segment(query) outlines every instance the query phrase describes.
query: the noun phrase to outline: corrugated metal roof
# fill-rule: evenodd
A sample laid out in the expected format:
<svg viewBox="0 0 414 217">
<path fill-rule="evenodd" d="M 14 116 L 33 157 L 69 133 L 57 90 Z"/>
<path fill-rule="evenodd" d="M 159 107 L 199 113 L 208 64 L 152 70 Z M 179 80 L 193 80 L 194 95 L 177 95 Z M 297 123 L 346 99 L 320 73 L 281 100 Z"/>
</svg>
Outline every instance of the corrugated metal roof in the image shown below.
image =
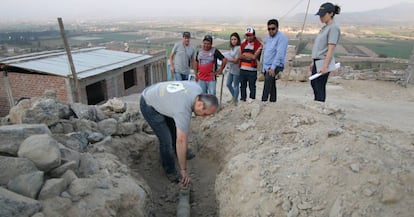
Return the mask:
<svg viewBox="0 0 414 217">
<path fill-rule="evenodd" d="M 108 50 L 104 48 L 92 48 L 90 49 L 83 49 L 75 51 L 72 51 L 72 57 L 77 75 L 78 79 L 82 79 L 103 73 L 104 72 L 119 68 L 138 62 L 151 58 L 151 56 L 125 52 Z M 15 67 L 21 68 L 32 71 L 36 71 L 49 74 L 67 77 L 72 75 L 67 57 L 66 52 L 60 52 L 52 53 L 46 52 L 48 53 L 40 53 L 37 55 L 27 55 L 9 58 L 0 60 L 0 63 Z"/>
</svg>

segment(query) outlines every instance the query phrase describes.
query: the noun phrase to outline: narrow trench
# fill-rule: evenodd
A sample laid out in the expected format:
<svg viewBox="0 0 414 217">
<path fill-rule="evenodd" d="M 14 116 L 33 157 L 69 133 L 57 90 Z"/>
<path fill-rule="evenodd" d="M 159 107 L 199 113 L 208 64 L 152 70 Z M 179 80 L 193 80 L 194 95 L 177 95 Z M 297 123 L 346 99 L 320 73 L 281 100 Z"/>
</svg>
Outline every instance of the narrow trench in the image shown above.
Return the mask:
<svg viewBox="0 0 414 217">
<path fill-rule="evenodd" d="M 178 195 L 181 184 L 169 183 L 160 164 L 159 149 L 157 142 L 148 147 L 145 151 L 138 156 L 134 156 L 130 167 L 136 179 L 143 179 L 148 184 L 150 195 L 150 201 L 149 210 L 150 216 L 159 217 L 171 217 L 176 215 L 178 200 Z M 190 198 L 191 216 L 196 217 L 214 217 L 218 216 L 218 208 L 215 193 L 215 183 L 218 166 L 218 164 L 209 158 L 208 153 L 205 152 L 201 155 L 198 149 L 199 145 L 193 144 L 193 140 L 190 132 L 189 145 L 197 156 L 188 161 L 188 166 L 192 180 Z"/>
</svg>

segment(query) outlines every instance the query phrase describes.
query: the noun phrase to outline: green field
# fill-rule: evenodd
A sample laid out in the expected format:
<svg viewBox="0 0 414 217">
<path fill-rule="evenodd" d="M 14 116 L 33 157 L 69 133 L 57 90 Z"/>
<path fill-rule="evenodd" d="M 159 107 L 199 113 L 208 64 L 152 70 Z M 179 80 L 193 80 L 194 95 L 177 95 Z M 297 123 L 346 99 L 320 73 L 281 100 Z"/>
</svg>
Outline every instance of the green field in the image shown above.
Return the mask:
<svg viewBox="0 0 414 217">
<path fill-rule="evenodd" d="M 414 44 L 414 40 L 391 39 L 382 39 L 370 38 L 346 39 L 346 38 L 341 40 L 341 44 L 348 44 L 365 46 L 373 51 L 381 57 L 394 58 L 409 59 L 413 51 Z"/>
</svg>

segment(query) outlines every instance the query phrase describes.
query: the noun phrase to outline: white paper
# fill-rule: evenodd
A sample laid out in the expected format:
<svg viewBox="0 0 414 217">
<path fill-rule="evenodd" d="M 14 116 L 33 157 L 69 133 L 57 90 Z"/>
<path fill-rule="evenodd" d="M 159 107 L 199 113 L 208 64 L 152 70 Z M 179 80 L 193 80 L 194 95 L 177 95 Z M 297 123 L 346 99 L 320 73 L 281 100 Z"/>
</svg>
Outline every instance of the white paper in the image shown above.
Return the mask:
<svg viewBox="0 0 414 217">
<path fill-rule="evenodd" d="M 328 72 L 337 70 L 337 69 L 341 68 L 341 63 L 335 63 L 335 64 L 332 69 L 334 70 L 329 70 L 330 68 L 328 67 Z M 316 78 L 322 75 L 322 73 L 317 73 L 309 77 L 309 81 L 311 81 Z M 316 66 L 316 70 L 318 67 L 319 66 Z M 317 60 L 315 63 L 316 65 Z M 318 61 L 320 61 L 319 59 Z M 322 67 L 321 65 L 320 67 Z M 323 65 L 323 62 L 322 63 Z"/>
<path fill-rule="evenodd" d="M 340 68 L 340 63 L 335 63 L 335 60 L 336 59 L 332 58 L 328 66 L 327 70 L 328 72 L 335 71 Z M 323 67 L 324 60 L 319 60 L 315 61 L 315 63 L 317 71 L 318 72 L 320 72 L 322 67 Z"/>
<path fill-rule="evenodd" d="M 322 75 L 321 73 L 317 73 L 309 77 L 309 80 L 312 80 Z"/>
</svg>

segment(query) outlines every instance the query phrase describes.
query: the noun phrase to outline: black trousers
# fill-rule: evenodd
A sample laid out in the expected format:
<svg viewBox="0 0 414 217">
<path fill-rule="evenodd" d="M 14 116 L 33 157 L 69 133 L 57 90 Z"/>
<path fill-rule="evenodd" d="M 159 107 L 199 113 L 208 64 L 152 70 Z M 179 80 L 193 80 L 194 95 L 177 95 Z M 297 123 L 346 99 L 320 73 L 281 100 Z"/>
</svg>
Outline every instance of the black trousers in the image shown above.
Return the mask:
<svg viewBox="0 0 414 217">
<path fill-rule="evenodd" d="M 314 100 L 317 101 L 325 102 L 326 96 L 326 86 L 330 72 L 320 76 L 317 78 L 312 80 L 311 83 L 312 88 L 314 93 Z M 315 61 L 314 59 L 314 62 L 312 70 L 312 75 L 316 74 L 317 72 Z"/>
<path fill-rule="evenodd" d="M 277 77 L 279 72 L 283 71 L 284 68 L 282 67 L 276 67 L 275 71 L 275 75 L 274 77 L 270 75 L 266 72 L 263 74 L 265 75 L 264 86 L 262 96 L 262 101 L 266 101 L 275 102 L 277 101 L 277 96 L 276 81 L 276 77 Z M 269 94 L 270 96 L 270 101 L 269 98 Z"/>
</svg>

